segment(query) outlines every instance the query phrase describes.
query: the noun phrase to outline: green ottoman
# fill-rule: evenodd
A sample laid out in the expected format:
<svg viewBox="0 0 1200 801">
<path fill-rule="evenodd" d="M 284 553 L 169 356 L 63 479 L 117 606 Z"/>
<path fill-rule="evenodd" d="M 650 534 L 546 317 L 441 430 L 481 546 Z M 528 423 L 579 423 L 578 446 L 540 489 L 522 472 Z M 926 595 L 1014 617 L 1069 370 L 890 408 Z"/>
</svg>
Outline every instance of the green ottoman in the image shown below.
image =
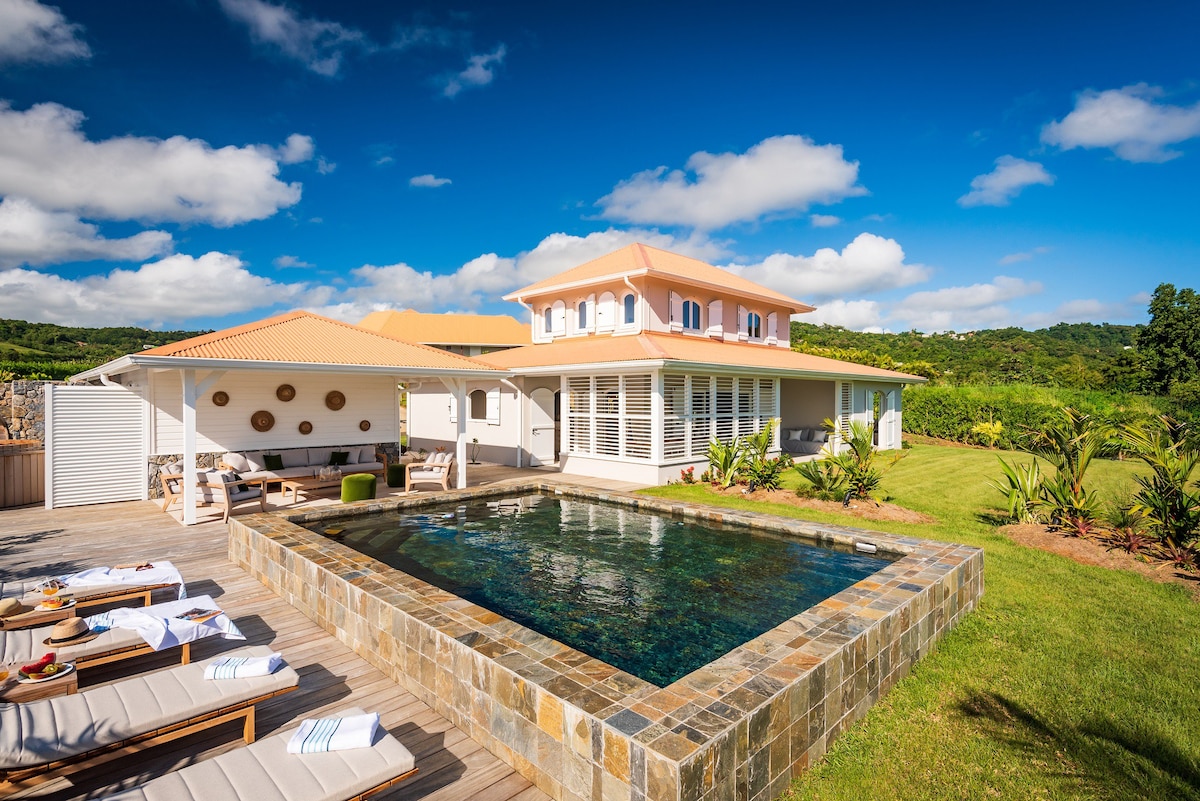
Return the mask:
<svg viewBox="0 0 1200 801">
<path fill-rule="evenodd" d="M 391 488 L 405 487 L 406 481 L 406 465 L 402 463 L 395 463 L 387 466 L 386 471 L 387 479 L 386 477 L 387 486 Z"/>
<path fill-rule="evenodd" d="M 343 477 L 341 488 L 341 501 L 345 503 L 362 500 L 372 499 L 376 498 L 377 477 L 372 474 L 352 474 Z"/>
</svg>

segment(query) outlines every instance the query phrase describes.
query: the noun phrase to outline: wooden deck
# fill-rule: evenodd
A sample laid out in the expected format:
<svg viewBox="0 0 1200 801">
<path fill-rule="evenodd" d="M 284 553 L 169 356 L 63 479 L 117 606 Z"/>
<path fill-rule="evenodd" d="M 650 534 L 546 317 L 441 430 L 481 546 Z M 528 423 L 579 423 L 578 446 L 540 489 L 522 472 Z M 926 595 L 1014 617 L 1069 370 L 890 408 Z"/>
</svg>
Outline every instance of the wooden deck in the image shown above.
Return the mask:
<svg viewBox="0 0 1200 801">
<path fill-rule="evenodd" d="M 219 521 L 184 527 L 162 512 L 155 502 L 145 501 L 47 511 L 39 506 L 0 511 L 0 579 L 12 580 L 143 559 L 169 559 L 183 572 L 190 595 L 212 594 L 245 634 L 247 643 L 212 638 L 193 644 L 194 661 L 246 644 L 268 644 L 280 651 L 301 675 L 300 690 L 262 705 L 258 713 L 258 737 L 297 725 L 300 720 L 354 705 L 381 713 L 382 724 L 415 755 L 420 774 L 376 798 L 437 801 L 541 801 L 548 796 L 397 685 L 226 559 L 226 528 Z M 231 724 L 66 779 L 58 779 L 16 796 L 56 799 L 96 798 L 241 745 L 239 724 Z M 170 658 L 149 657 L 131 664 L 99 668 L 81 675 L 81 689 L 140 670 L 166 666 Z"/>
</svg>

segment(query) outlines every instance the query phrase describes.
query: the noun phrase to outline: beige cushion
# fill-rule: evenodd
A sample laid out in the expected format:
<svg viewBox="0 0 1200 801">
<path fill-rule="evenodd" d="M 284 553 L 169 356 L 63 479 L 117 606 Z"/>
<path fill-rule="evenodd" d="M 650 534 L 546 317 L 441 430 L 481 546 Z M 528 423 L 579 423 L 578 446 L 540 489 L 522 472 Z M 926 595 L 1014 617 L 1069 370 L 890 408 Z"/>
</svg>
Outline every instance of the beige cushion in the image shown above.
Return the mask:
<svg viewBox="0 0 1200 801">
<path fill-rule="evenodd" d="M 280 454 L 282 458 L 284 468 L 291 468 L 307 466 L 310 464 L 308 457 L 308 448 L 301 448 L 299 449 L 290 449 L 281 451 Z"/>
<path fill-rule="evenodd" d="M 243 679 L 205 680 L 203 675 L 209 659 L 92 688 L 76 694 L 20 704 L 0 704 L 0 769 L 35 766 L 113 743 L 269 693 L 295 686 L 298 682 L 297 672 L 286 664 L 269 676 Z M 221 656 L 266 656 L 273 652 L 268 646 L 256 646 L 226 653 Z"/>
<path fill-rule="evenodd" d="M 7 631 L 0 631 L 0 661 L 18 662 L 24 664 L 36 661 L 44 654 L 51 651 L 56 653 L 58 662 L 72 661 L 81 657 L 144 644 L 144 639 L 133 629 L 109 628 L 94 639 L 76 645 L 56 646 L 46 646 L 42 642 L 50 636 L 54 625 L 47 625 L 42 627 Z"/>
<path fill-rule="evenodd" d="M 181 769 L 111 797 L 107 801 L 343 801 L 413 769 L 415 758 L 401 743 L 381 729 L 372 747 L 302 755 L 287 754 L 286 747 L 295 730 L 289 730 Z M 337 716 L 364 714 L 360 708 L 342 710 Z"/>
<path fill-rule="evenodd" d="M 252 468 L 246 456 L 240 453 L 231 452 L 223 455 L 221 461 L 235 471 L 239 473 L 246 472 L 250 472 Z"/>
<path fill-rule="evenodd" d="M 306 464 L 310 466 L 325 466 L 329 464 L 330 456 L 334 449 L 332 448 L 307 448 L 307 460 Z"/>
</svg>

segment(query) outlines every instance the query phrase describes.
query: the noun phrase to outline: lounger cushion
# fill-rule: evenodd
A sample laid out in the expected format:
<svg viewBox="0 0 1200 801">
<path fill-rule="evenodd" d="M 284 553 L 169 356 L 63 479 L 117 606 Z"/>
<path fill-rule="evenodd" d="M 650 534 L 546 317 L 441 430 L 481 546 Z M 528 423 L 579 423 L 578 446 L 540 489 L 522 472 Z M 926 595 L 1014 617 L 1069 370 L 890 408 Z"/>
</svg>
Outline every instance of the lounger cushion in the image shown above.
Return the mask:
<svg viewBox="0 0 1200 801">
<path fill-rule="evenodd" d="M 129 647 L 138 647 L 144 642 L 137 632 L 129 629 L 110 628 L 93 639 L 79 644 L 53 647 L 44 645 L 44 640 L 51 636 L 53 624 L 41 627 L 0 632 L 0 661 L 10 661 L 25 664 L 35 661 L 49 651 L 55 652 L 59 662 L 75 660 L 82 657 Z"/>
<path fill-rule="evenodd" d="M 412 770 L 415 765 L 414 757 L 399 741 L 382 730 L 371 748 L 301 755 L 289 755 L 285 748 L 295 730 L 288 730 L 250 745 L 186 767 L 111 797 L 109 801 L 343 801 Z M 364 714 L 361 709 L 354 708 L 341 711 L 339 716 Z"/>
<path fill-rule="evenodd" d="M 100 686 L 75 694 L 21 704 L 0 704 L 0 769 L 32 767 L 116 742 L 263 695 L 295 686 L 298 682 L 297 672 L 288 665 L 265 677 L 216 681 L 202 679 L 208 660 Z M 268 646 L 255 646 L 223 655 L 265 656 L 273 652 Z"/>
</svg>

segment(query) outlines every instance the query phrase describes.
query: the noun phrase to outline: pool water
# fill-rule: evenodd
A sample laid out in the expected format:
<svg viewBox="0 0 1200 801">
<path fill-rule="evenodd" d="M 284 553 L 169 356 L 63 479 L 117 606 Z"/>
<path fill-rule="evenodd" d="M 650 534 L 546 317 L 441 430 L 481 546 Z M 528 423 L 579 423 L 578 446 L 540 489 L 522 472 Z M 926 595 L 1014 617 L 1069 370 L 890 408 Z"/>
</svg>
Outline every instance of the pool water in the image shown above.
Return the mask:
<svg viewBox="0 0 1200 801">
<path fill-rule="evenodd" d="M 420 512 L 392 512 L 320 521 L 307 526 L 378 560 L 657 685 L 667 685 L 884 567 L 891 559 L 841 551 L 763 532 L 737 528 L 713 528 L 618 506 L 536 494 L 500 499 L 480 499 L 461 505 L 427 507 Z"/>
</svg>

